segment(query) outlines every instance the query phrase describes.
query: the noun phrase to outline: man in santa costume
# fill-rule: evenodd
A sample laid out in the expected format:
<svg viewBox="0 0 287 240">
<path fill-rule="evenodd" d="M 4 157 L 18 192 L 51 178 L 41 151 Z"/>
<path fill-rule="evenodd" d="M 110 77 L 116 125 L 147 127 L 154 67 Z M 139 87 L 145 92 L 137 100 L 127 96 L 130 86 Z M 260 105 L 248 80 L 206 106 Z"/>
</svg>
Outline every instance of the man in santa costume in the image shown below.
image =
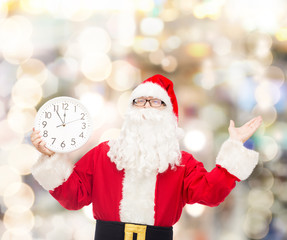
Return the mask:
<svg viewBox="0 0 287 240">
<path fill-rule="evenodd" d="M 195 160 L 191 154 L 180 150 L 179 139 L 181 132 L 178 126 L 178 107 L 172 81 L 161 75 L 156 75 L 144 81 L 132 92 L 127 113 L 119 138 L 112 141 L 103 142 L 88 152 L 74 165 L 62 154 L 54 153 L 47 148 L 38 131 L 33 131 L 31 138 L 33 145 L 43 154 L 33 168 L 32 173 L 36 180 L 66 209 L 76 210 L 92 203 L 94 217 L 97 221 L 95 240 L 172 240 L 172 226 L 179 220 L 184 205 L 198 203 L 210 206 L 217 206 L 222 202 L 239 181 L 244 180 L 251 174 L 258 161 L 258 153 L 243 146 L 244 142 L 253 134 L 260 125 L 262 121 L 261 117 L 255 118 L 239 128 L 235 128 L 234 122 L 230 121 L 229 132 L 230 138 L 223 143 L 216 159 L 216 166 L 211 172 L 207 172 L 202 163 Z"/>
</svg>

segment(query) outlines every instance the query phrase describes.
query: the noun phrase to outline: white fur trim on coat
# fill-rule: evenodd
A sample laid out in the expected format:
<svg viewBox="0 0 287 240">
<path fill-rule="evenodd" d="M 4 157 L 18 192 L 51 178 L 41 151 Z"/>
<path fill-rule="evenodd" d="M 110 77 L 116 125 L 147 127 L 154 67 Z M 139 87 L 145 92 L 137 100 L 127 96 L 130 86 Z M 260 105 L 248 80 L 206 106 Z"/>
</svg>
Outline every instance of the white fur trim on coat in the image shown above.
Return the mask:
<svg viewBox="0 0 287 240">
<path fill-rule="evenodd" d="M 123 182 L 123 197 L 120 204 L 120 220 L 123 222 L 129 222 L 141 224 L 154 225 L 154 217 L 155 213 L 154 209 L 155 205 L 155 189 L 157 177 L 156 171 L 147 175 L 143 174 L 138 174 L 133 170 L 125 170 L 125 174 Z"/>
<path fill-rule="evenodd" d="M 245 180 L 246 179 L 250 176 L 258 162 L 258 160 L 259 154 L 256 152 L 252 150 L 245 148 L 241 142 L 231 139 L 229 139 L 223 143 L 216 159 L 216 163 L 241 180 Z"/>
<path fill-rule="evenodd" d="M 166 106 L 172 111 L 173 110 L 173 106 L 172 105 L 171 100 L 166 90 L 159 85 L 155 83 L 149 82 L 145 82 L 147 83 L 143 83 L 137 86 L 133 91 L 130 98 L 130 104 L 135 98 L 144 97 L 152 97 L 157 98 L 165 102 Z"/>
<path fill-rule="evenodd" d="M 33 167 L 32 170 L 32 174 L 34 177 L 44 189 L 48 190 L 53 190 L 67 180 L 71 174 L 73 170 L 73 163 L 68 160 L 66 155 L 64 154 L 57 154 L 57 153 L 50 157 L 46 155 L 41 155 L 37 162 Z"/>
</svg>

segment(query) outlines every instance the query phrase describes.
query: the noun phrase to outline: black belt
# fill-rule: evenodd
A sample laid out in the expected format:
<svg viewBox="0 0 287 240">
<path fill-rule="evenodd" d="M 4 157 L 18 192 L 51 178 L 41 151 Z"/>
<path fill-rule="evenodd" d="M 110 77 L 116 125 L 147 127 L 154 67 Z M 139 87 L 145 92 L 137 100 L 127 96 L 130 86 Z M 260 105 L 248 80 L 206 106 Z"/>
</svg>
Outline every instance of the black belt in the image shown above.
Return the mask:
<svg viewBox="0 0 287 240">
<path fill-rule="evenodd" d="M 146 225 L 136 224 L 117 222 L 105 221 L 97 220 L 96 227 L 95 240 L 173 240 L 173 227 L 162 227 Z"/>
</svg>

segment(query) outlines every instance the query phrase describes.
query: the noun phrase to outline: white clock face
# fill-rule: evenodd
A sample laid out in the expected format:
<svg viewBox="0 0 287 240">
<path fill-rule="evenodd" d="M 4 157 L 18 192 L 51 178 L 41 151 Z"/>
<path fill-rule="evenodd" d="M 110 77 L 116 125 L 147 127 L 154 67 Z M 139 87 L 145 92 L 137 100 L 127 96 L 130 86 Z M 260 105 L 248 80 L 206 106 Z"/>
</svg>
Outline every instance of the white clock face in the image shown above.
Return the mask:
<svg viewBox="0 0 287 240">
<path fill-rule="evenodd" d="M 87 110 L 79 100 L 69 97 L 57 97 L 46 102 L 39 110 L 36 116 L 35 123 L 35 129 L 40 130 L 40 134 L 43 138 L 46 143 L 46 147 L 51 150 L 55 152 L 68 152 L 73 151 L 79 148 L 85 144 L 89 138 L 92 130 L 92 121 L 90 115 Z"/>
</svg>

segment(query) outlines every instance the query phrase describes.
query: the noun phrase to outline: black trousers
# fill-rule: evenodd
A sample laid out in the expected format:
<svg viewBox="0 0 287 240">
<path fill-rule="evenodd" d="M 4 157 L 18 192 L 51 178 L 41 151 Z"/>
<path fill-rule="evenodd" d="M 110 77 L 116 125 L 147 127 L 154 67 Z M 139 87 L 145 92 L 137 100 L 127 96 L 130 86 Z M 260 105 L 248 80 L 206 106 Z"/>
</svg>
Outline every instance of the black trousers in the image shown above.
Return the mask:
<svg viewBox="0 0 287 240">
<path fill-rule="evenodd" d="M 124 240 L 125 238 L 125 230 L 127 223 L 129 226 L 129 223 L 115 222 L 97 220 L 96 226 L 95 239 L 96 240 Z M 155 226 L 145 225 L 136 224 L 136 226 L 141 226 L 145 227 L 146 226 L 145 236 L 144 240 L 172 240 L 173 238 L 173 228 L 171 227 L 159 227 Z M 129 239 L 133 240 L 137 240 L 138 238 L 138 233 L 134 232 L 132 238 Z"/>
</svg>

